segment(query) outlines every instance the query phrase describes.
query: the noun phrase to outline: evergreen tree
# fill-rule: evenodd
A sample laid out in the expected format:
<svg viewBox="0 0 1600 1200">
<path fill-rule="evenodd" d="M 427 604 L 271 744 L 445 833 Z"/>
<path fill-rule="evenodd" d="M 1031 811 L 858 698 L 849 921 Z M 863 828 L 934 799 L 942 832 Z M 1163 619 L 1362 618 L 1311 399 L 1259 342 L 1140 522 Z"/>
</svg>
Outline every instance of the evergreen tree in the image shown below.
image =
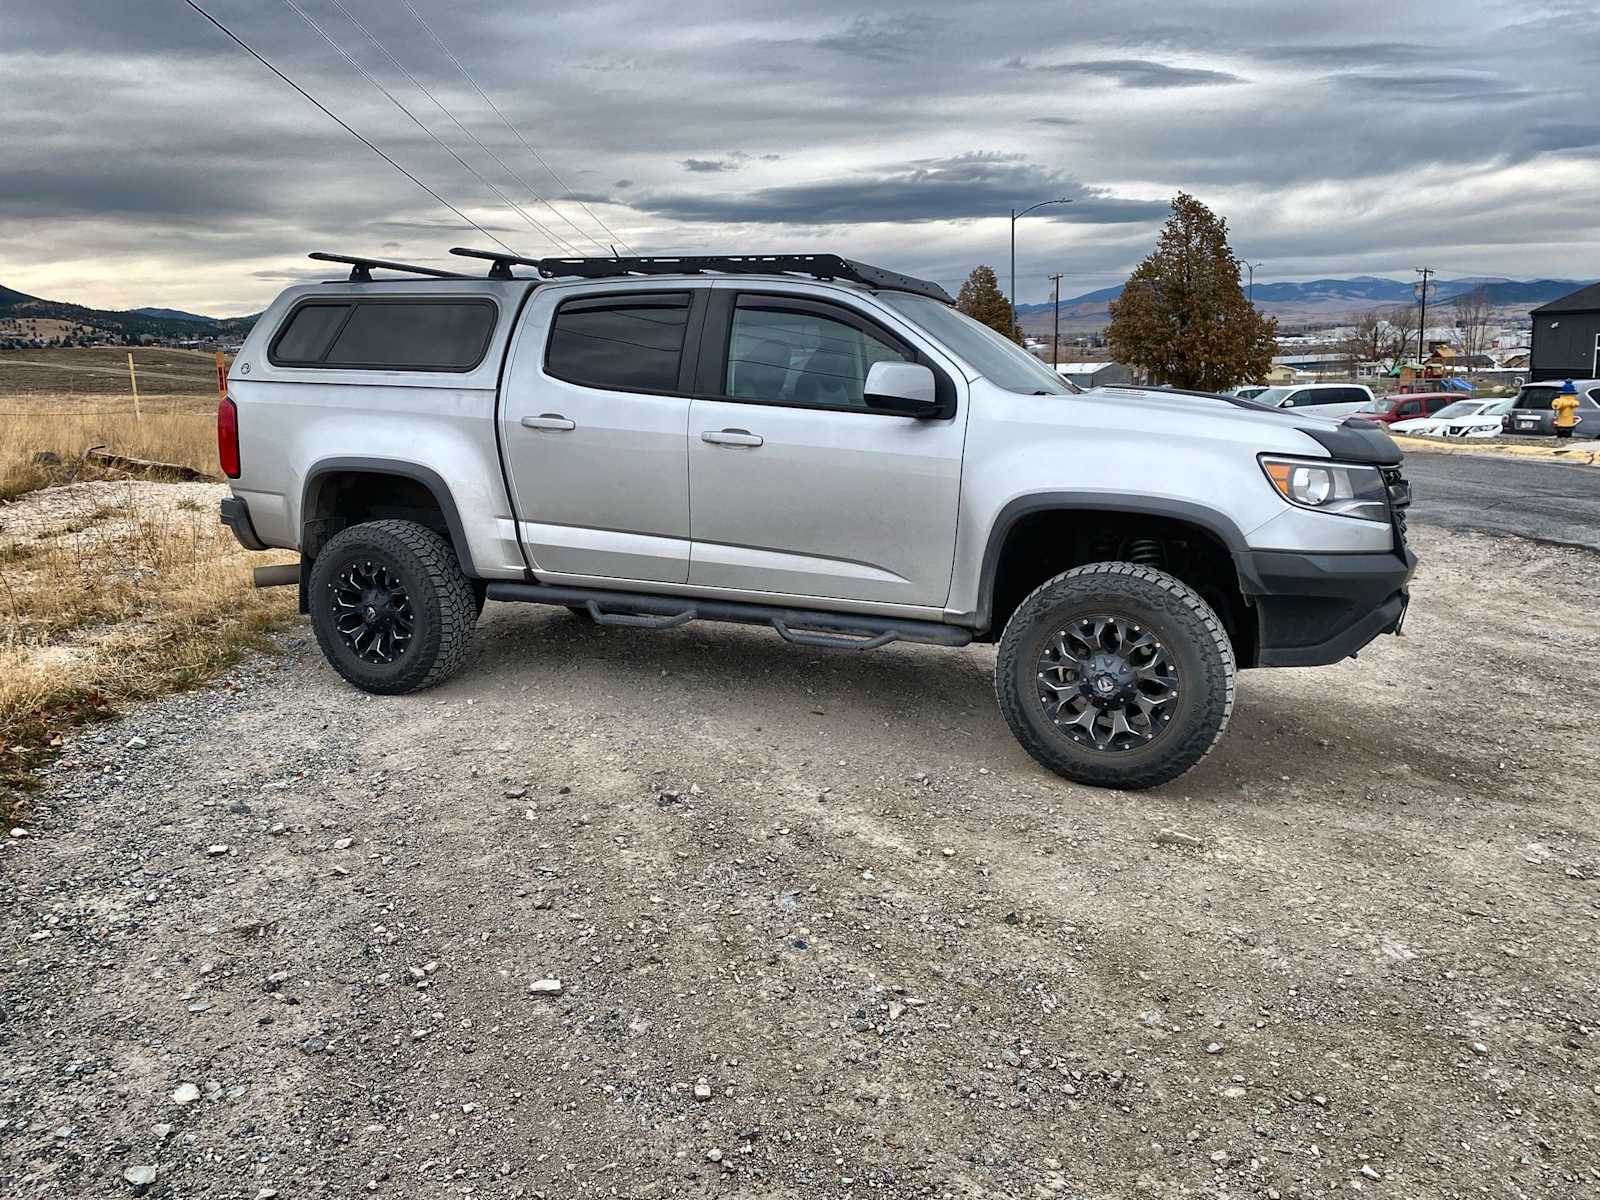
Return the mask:
<svg viewBox="0 0 1600 1200">
<path fill-rule="evenodd" d="M 980 265 L 971 272 L 960 288 L 957 298 L 957 307 L 961 312 L 986 325 L 1014 341 L 1021 342 L 1020 331 L 1016 324 L 1012 306 L 1000 289 L 994 270 L 986 265 Z"/>
<path fill-rule="evenodd" d="M 1135 269 L 1118 299 L 1111 303 L 1107 342 L 1117 360 L 1143 369 L 1153 381 L 1181 388 L 1213 391 L 1265 378 L 1275 346 L 1276 320 L 1263 317 L 1248 301 L 1239 283 L 1239 263 L 1227 241 L 1227 223 L 1193 197 L 1180 192 L 1172 202 L 1173 213 L 1162 231 L 1156 250 Z"/>
</svg>

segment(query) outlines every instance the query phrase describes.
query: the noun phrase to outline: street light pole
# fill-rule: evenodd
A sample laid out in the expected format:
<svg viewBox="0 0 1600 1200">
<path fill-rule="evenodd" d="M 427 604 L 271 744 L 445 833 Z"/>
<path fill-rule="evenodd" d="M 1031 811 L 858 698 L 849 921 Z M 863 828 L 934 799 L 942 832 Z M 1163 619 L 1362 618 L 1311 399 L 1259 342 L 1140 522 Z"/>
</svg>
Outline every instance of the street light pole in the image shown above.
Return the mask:
<svg viewBox="0 0 1600 1200">
<path fill-rule="evenodd" d="M 1260 262 L 1254 263 L 1247 263 L 1244 265 L 1247 267 L 1249 279 L 1249 301 L 1253 309 L 1254 306 L 1253 295 L 1253 275 L 1256 268 L 1264 265 Z"/>
<path fill-rule="evenodd" d="M 1013 324 L 1017 324 L 1016 311 L 1016 250 L 1015 229 L 1017 220 L 1042 207 L 1053 205 L 1063 205 L 1072 203 L 1072 199 L 1060 198 L 1038 203 L 1020 211 L 1012 208 L 1010 220 L 1010 298 Z"/>
<path fill-rule="evenodd" d="M 1047 277 L 1054 283 L 1053 306 L 1053 328 L 1051 349 L 1052 361 L 1052 369 L 1056 369 L 1059 364 L 1059 316 L 1060 282 L 1063 277 L 1063 273 L 1055 273 Z"/>
</svg>

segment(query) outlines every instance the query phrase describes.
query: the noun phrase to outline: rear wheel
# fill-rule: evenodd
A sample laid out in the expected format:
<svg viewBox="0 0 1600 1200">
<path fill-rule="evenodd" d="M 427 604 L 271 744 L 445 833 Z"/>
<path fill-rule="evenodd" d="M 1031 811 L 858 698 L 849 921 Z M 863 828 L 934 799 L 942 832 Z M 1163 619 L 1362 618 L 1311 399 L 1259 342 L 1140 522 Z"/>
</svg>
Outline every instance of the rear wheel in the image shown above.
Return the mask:
<svg viewBox="0 0 1600 1200">
<path fill-rule="evenodd" d="M 339 533 L 324 546 L 312 565 L 307 596 L 312 622 L 322 652 L 337 672 L 360 689 L 381 694 L 399 694 L 431 686 L 451 675 L 464 661 L 478 613 L 478 601 L 471 581 L 464 576 L 450 543 L 439 534 L 411 521 L 385 520 L 356 525 Z"/>
<path fill-rule="evenodd" d="M 1150 788 L 1178 777 L 1203 759 L 1224 732 L 1234 701 L 1235 660 L 1228 635 L 1213 609 L 1191 588 L 1166 572 L 1126 562 L 1088 564 L 1056 576 L 1035 590 L 1014 612 L 1000 639 L 995 682 L 1001 710 L 1019 743 L 1041 764 L 1075 782 L 1126 789 Z"/>
</svg>

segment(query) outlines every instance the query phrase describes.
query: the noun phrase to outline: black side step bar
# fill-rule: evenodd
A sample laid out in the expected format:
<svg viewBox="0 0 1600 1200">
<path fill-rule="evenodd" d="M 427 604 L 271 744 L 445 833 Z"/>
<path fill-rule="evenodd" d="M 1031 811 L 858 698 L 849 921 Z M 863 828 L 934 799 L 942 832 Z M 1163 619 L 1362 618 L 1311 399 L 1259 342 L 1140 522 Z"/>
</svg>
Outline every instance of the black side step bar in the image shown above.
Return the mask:
<svg viewBox="0 0 1600 1200">
<path fill-rule="evenodd" d="M 486 590 L 488 599 L 585 608 L 597 623 L 651 629 L 672 628 L 697 619 L 769 626 L 790 643 L 813 647 L 860 650 L 873 649 L 897 640 L 955 647 L 967 645 L 973 638 L 969 630 L 937 622 L 785 608 L 740 602 L 632 593 L 573 587 L 490 581 Z"/>
</svg>

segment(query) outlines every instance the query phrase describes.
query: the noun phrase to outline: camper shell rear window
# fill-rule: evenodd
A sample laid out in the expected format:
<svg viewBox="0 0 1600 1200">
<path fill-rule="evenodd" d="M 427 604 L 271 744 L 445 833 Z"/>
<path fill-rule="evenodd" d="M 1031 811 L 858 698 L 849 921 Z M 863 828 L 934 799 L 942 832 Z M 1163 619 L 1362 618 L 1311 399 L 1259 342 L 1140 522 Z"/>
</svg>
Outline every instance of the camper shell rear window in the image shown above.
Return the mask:
<svg viewBox="0 0 1600 1200">
<path fill-rule="evenodd" d="M 274 366 L 324 369 L 461 373 L 476 368 L 485 356 L 498 318 L 498 306 L 488 298 L 387 298 L 343 297 L 306 300 L 292 310 L 269 346 L 268 359 Z"/>
</svg>

